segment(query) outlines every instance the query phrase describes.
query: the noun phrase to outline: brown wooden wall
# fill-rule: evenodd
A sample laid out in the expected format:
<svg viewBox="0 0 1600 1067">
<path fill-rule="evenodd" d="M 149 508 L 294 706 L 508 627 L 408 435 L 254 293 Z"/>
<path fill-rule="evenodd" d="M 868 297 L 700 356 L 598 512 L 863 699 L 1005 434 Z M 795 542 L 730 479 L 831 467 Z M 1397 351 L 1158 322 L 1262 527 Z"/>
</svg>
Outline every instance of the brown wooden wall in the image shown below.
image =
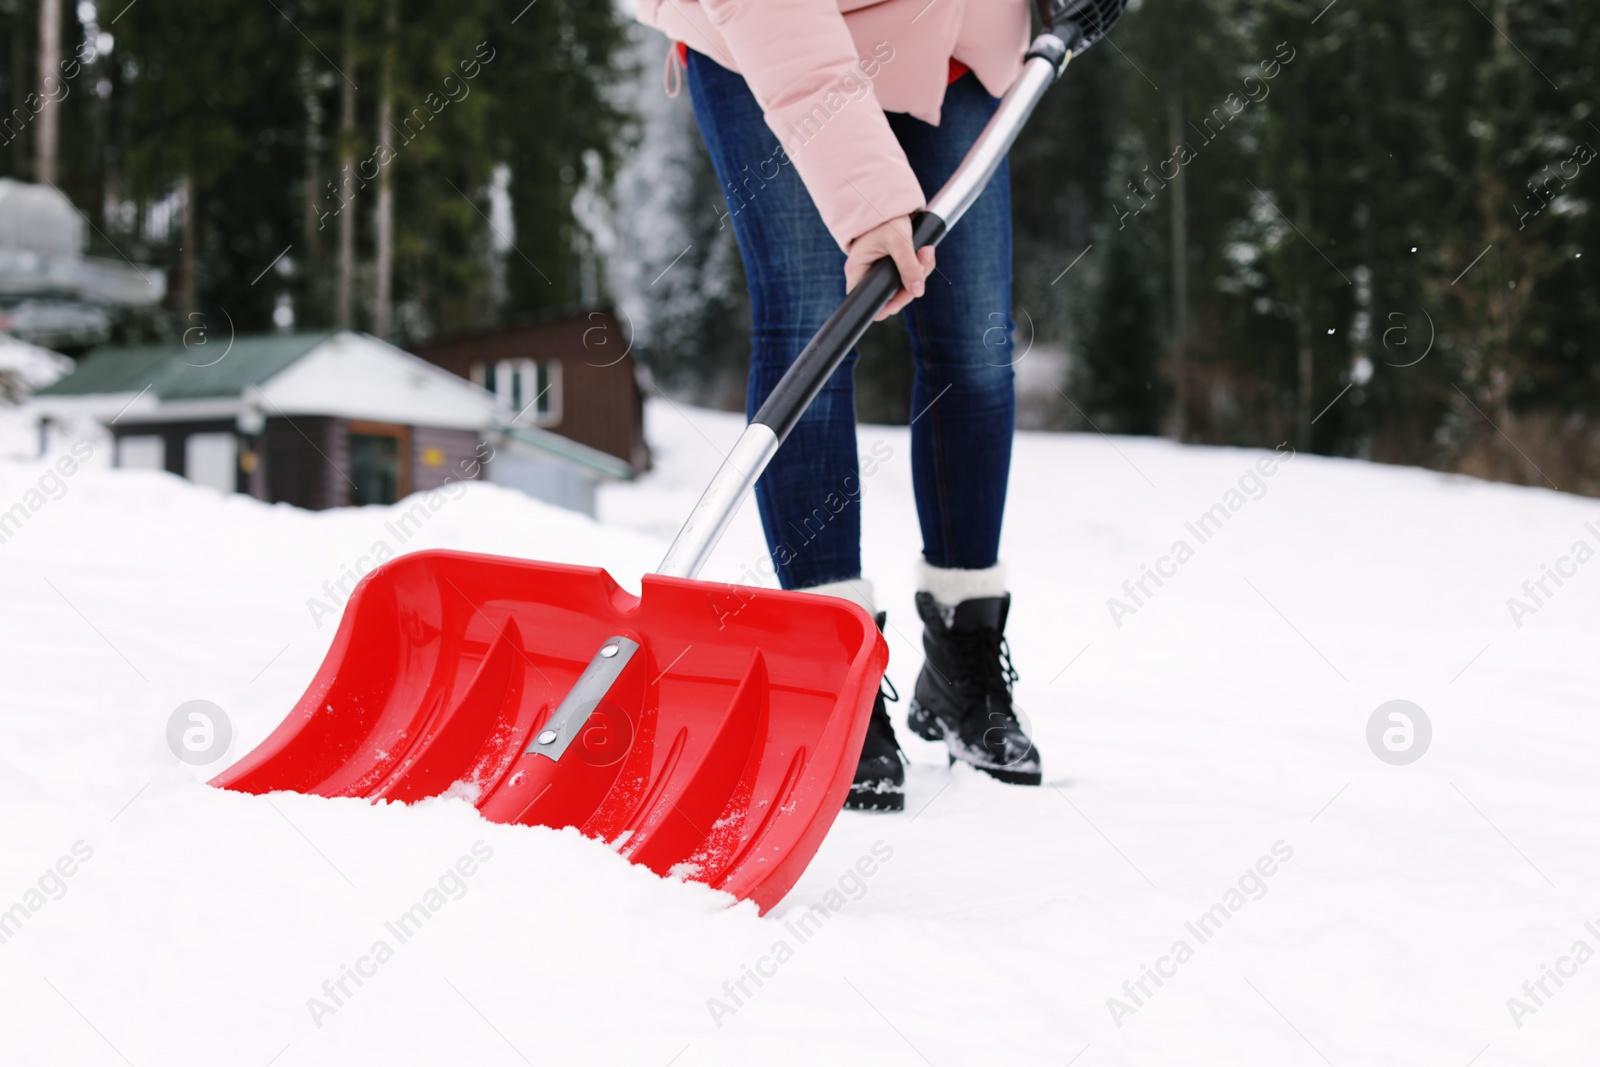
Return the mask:
<svg viewBox="0 0 1600 1067">
<path fill-rule="evenodd" d="M 560 362 L 562 370 L 562 416 L 559 423 L 544 423 L 544 428 L 624 460 L 640 471 L 649 468 L 649 456 L 643 433 L 643 398 L 636 379 L 636 365 L 629 347 L 630 336 L 609 312 L 596 311 L 527 325 L 439 340 L 415 347 L 416 355 L 469 380 L 473 363 L 489 365 L 502 360 L 529 359 Z"/>
<path fill-rule="evenodd" d="M 308 509 L 318 510 L 340 505 L 348 498 L 348 488 L 341 473 L 347 466 L 344 433 L 334 433 L 336 419 L 325 417 L 268 417 L 263 437 L 262 457 L 266 470 L 266 499 L 273 503 L 281 502 Z"/>
<path fill-rule="evenodd" d="M 268 417 L 263 433 L 255 444 L 256 470 L 238 473 L 238 491 L 266 500 L 313 510 L 349 505 L 352 490 L 347 478 L 349 421 L 330 416 Z M 403 491 L 413 493 L 440 488 L 445 482 L 486 478 L 488 451 L 477 432 L 427 427 L 407 427 L 410 449 L 405 455 L 410 467 L 403 477 Z M 235 421 L 229 419 L 158 423 L 124 423 L 112 428 L 114 437 L 154 434 L 164 438 L 167 471 L 185 477 L 185 439 L 192 433 L 237 431 Z M 246 451 L 246 439 L 240 438 L 240 455 Z"/>
<path fill-rule="evenodd" d="M 491 454 L 488 448 L 480 448 L 480 435 L 474 431 L 467 431 L 420 427 L 412 430 L 412 469 L 411 486 L 414 493 L 438 488 L 449 482 L 482 478 L 486 476 L 485 458 Z"/>
</svg>

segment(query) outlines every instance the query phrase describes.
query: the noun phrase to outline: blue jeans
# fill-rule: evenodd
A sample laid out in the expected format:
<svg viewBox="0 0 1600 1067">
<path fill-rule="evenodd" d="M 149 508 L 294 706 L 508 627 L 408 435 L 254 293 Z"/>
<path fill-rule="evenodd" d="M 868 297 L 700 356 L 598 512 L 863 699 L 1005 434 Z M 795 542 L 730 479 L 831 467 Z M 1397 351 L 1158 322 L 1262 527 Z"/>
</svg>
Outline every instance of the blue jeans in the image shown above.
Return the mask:
<svg viewBox="0 0 1600 1067">
<path fill-rule="evenodd" d="M 911 414 L 912 475 L 926 561 L 936 567 L 977 569 L 996 564 L 1016 414 L 1012 362 L 1010 193 L 1005 165 L 939 247 L 937 271 L 904 312 L 915 362 Z M 722 186 L 748 280 L 753 331 L 747 410 L 752 415 L 845 294 L 842 254 L 742 78 L 695 51 L 688 52 L 687 78 L 698 123 Z M 865 467 L 858 461 L 853 388 L 854 350 L 796 426 L 755 488 L 768 545 L 783 588 L 802 588 L 861 576 L 860 503 L 863 480 L 892 456 L 885 443 L 868 450 Z M 939 127 L 896 112 L 887 117 L 926 196 L 932 196 L 957 166 L 998 104 L 969 73 L 947 88 Z"/>
</svg>

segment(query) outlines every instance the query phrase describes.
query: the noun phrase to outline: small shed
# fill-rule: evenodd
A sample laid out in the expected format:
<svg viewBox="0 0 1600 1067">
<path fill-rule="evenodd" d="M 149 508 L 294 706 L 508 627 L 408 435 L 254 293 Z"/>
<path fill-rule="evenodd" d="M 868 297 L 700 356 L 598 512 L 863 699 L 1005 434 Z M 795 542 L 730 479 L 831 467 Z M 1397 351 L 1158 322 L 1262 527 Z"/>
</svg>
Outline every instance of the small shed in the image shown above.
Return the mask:
<svg viewBox="0 0 1600 1067">
<path fill-rule="evenodd" d="M 312 509 L 391 502 L 459 480 L 487 478 L 551 503 L 592 514 L 597 483 L 631 477 L 630 466 L 609 455 L 503 416 L 492 397 L 471 383 L 367 334 L 337 332 L 272 334 L 93 349 L 74 372 L 34 396 L 30 406 L 39 419 L 71 423 L 90 417 L 106 427 L 114 439 L 116 467 L 165 470 L 217 489 Z"/>
<path fill-rule="evenodd" d="M 632 477 L 630 466 L 614 457 L 510 417 L 483 389 L 373 336 L 346 331 L 217 337 L 193 334 L 187 342 L 96 348 L 80 360 L 75 372 L 35 394 L 30 406 L 40 419 L 70 424 L 88 417 L 104 425 L 113 437 L 115 466 L 164 470 L 217 489 L 312 509 L 387 503 L 458 480 L 487 479 L 561 506 L 594 514 L 597 483 Z"/>
<path fill-rule="evenodd" d="M 623 461 L 635 475 L 649 468 L 650 456 L 643 430 L 643 391 L 640 384 L 641 369 L 632 347 L 632 333 L 607 309 L 592 309 L 503 328 L 433 340 L 413 349 L 422 358 L 476 385 L 489 394 L 504 418 L 516 417 L 519 425 L 528 425 Z"/>
<path fill-rule="evenodd" d="M 210 338 L 204 343 L 103 347 L 90 351 L 71 374 L 35 395 L 34 406 L 42 417 L 95 416 L 108 427 L 114 440 L 117 467 L 162 469 L 214 488 L 312 509 L 346 505 L 391 503 L 415 491 L 437 488 L 449 480 L 483 477 L 484 435 L 493 429 L 493 413 L 480 392 L 401 350 L 369 336 L 344 331 Z"/>
</svg>

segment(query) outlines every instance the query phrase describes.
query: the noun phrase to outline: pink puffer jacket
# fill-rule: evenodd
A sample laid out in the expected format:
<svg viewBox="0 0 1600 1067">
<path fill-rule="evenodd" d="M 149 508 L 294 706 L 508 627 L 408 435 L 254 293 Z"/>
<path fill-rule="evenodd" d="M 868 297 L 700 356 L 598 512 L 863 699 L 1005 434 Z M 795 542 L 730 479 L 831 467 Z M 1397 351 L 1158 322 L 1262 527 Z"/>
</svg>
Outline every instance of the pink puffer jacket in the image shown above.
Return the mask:
<svg viewBox="0 0 1600 1067">
<path fill-rule="evenodd" d="M 883 113 L 902 112 L 937 125 L 951 58 L 969 67 L 990 94 L 1000 96 L 1019 74 L 1031 31 L 1028 0 L 637 0 L 639 20 L 744 76 L 834 238 L 847 251 L 851 240 L 886 221 L 925 206 L 923 193 Z"/>
</svg>

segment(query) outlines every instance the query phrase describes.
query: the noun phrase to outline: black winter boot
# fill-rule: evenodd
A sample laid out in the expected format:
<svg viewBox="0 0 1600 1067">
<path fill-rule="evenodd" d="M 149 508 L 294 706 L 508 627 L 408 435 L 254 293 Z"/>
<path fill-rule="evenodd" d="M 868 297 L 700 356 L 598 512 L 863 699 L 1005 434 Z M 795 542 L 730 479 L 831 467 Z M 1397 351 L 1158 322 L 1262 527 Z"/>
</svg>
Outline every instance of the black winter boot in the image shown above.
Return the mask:
<svg viewBox="0 0 1600 1067">
<path fill-rule="evenodd" d="M 847 810 L 903 811 L 905 797 L 904 786 L 905 778 L 900 749 L 886 709 L 886 700 L 899 701 L 886 676 L 882 684 L 890 690 L 888 697 L 881 686 L 875 701 L 854 780 L 844 805 Z M 885 623 L 886 613 L 879 613 L 876 617 L 880 631 Z"/>
<path fill-rule="evenodd" d="M 1013 784 L 1038 785 L 1042 780 L 1040 755 L 1017 719 L 1012 704 L 1011 684 L 1017 679 L 1003 634 L 1010 601 L 1010 595 L 965 600 L 953 608 L 939 603 L 930 593 L 918 592 L 915 600 L 925 628 L 923 639 L 927 662 L 919 676 L 909 708 L 908 725 L 926 740 L 944 740 L 952 763 L 961 760 L 1002 781 Z"/>
</svg>

